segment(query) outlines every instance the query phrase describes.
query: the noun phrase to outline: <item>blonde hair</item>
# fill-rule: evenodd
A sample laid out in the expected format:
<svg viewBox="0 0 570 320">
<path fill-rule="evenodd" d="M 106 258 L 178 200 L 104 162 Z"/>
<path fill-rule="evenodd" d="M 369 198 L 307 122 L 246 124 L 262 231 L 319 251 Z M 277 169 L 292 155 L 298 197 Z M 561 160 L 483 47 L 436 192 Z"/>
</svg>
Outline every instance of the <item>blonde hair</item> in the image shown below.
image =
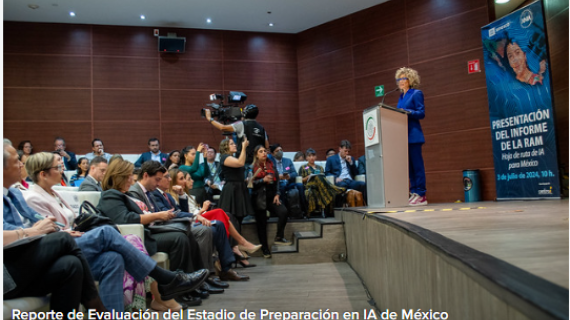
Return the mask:
<svg viewBox="0 0 570 320">
<path fill-rule="evenodd" d="M 220 154 L 230 154 L 230 139 L 225 139 L 221 141 L 219 149 Z"/>
<path fill-rule="evenodd" d="M 34 183 L 38 183 L 38 176 L 41 171 L 46 171 L 50 169 L 53 165 L 55 157 L 54 153 L 44 152 L 34 154 L 30 155 L 26 161 L 25 168 L 28 175 Z"/>
<path fill-rule="evenodd" d="M 409 82 L 410 88 L 417 88 L 420 84 L 420 77 L 417 71 L 413 69 L 406 67 L 402 67 L 396 71 L 395 78 L 396 79 L 398 79 L 401 74 L 405 75 Z"/>
<path fill-rule="evenodd" d="M 101 184 L 104 191 L 111 189 L 113 189 L 121 191 L 121 187 L 127 182 L 132 175 L 134 170 L 134 165 L 130 162 L 125 160 L 117 159 L 110 163 L 106 171 L 105 175 Z"/>
</svg>

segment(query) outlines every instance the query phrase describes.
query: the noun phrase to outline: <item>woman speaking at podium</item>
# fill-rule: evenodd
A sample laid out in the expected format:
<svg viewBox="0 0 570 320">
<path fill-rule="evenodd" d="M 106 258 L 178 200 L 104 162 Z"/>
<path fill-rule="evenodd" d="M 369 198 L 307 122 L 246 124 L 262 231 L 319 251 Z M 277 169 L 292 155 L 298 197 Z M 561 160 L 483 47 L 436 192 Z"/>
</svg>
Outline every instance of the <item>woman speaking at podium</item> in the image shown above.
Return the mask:
<svg viewBox="0 0 570 320">
<path fill-rule="evenodd" d="M 423 92 L 416 89 L 420 83 L 420 78 L 417 71 L 410 68 L 404 67 L 397 70 L 395 76 L 398 87 L 401 92 L 397 107 L 408 111 L 408 146 L 409 168 L 410 190 L 409 206 L 420 206 L 427 205 L 425 169 L 421 150 L 425 140 L 419 120 L 424 119 L 425 115 L 424 98 Z"/>
</svg>

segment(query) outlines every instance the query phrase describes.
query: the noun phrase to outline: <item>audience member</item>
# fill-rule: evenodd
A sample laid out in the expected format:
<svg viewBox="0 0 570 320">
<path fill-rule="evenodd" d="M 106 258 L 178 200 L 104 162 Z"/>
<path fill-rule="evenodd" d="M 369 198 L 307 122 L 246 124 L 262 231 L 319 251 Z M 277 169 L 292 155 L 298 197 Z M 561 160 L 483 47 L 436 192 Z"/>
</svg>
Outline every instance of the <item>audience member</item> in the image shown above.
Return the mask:
<svg viewBox="0 0 570 320">
<path fill-rule="evenodd" d="M 71 235 L 85 256 L 95 280 L 99 281 L 99 290 L 102 302 L 107 309 L 122 312 L 124 308 L 123 301 L 123 277 L 125 270 L 138 281 L 142 281 L 148 274 L 159 282 L 158 288 L 164 299 L 170 299 L 192 290 L 203 282 L 207 274 L 206 270 L 191 274 L 174 273 L 162 269 L 156 266 L 156 262 L 135 248 L 114 229 L 108 226 L 103 226 L 84 233 L 66 230 Z M 8 188 L 19 177 L 22 164 L 18 161 L 15 149 L 5 143 L 4 148 L 4 207 L 3 224 L 4 230 L 16 230 L 32 224 L 36 226 L 42 225 L 47 228 L 35 229 L 42 232 L 35 234 L 47 234 L 59 229 L 55 224 L 56 218 L 53 212 L 45 211 L 45 208 L 55 207 L 58 211 L 65 206 L 65 202 L 56 200 L 60 196 L 50 188 L 60 179 L 57 175 L 61 175 L 61 165 L 57 159 L 58 155 L 44 152 L 32 155 L 28 160 L 26 167 L 32 179 L 46 195 L 53 198 L 48 205 L 38 205 L 43 195 L 35 195 L 33 190 L 25 193 L 34 200 L 28 205 L 19 189 Z M 39 214 L 36 209 L 41 209 L 46 218 Z M 28 229 L 23 229 L 24 235 Z M 50 279 L 41 279 L 48 282 Z M 58 171 L 52 170 L 59 167 Z M 71 210 L 68 206 L 65 210 Z"/>
<path fill-rule="evenodd" d="M 325 174 L 328 176 L 332 175 L 334 178 L 335 185 L 344 188 L 357 190 L 362 193 L 365 200 L 367 199 L 366 192 L 366 186 L 365 182 L 353 180 L 358 173 L 356 165 L 354 160 L 350 154 L 351 148 L 351 143 L 347 140 L 342 140 L 339 147 L 339 154 L 327 158 L 325 169 Z"/>
<path fill-rule="evenodd" d="M 21 151 L 21 161 L 25 164 L 27 158 L 32 154 L 33 154 L 33 146 L 30 140 L 24 140 L 19 143 L 17 151 Z"/>
<path fill-rule="evenodd" d="M 336 154 L 335 150 L 331 148 L 332 149 L 328 149 L 325 154 L 326 155 L 326 159 L 328 159 L 330 157 L 335 155 Z"/>
<path fill-rule="evenodd" d="M 148 145 L 149 151 L 141 154 L 140 158 L 134 163 L 135 167 L 141 167 L 144 162 L 151 160 L 156 161 L 162 164 L 164 164 L 168 158 L 168 155 L 160 151 L 160 141 L 156 138 L 150 138 L 148 141 Z"/>
<path fill-rule="evenodd" d="M 214 201 L 213 196 L 221 194 L 221 190 L 223 186 L 222 178 L 220 176 L 220 165 L 219 161 L 216 161 L 216 149 L 210 146 L 209 145 L 206 155 L 206 160 L 209 172 L 209 176 L 206 176 L 204 182 L 205 182 L 206 196 L 207 200 Z"/>
<path fill-rule="evenodd" d="M 99 156 L 95 156 L 91 161 L 89 166 L 89 170 L 87 176 L 83 182 L 79 187 L 79 191 L 97 191 L 101 192 L 102 191 L 101 183 L 103 179 L 107 169 L 108 164 L 106 159 Z"/>
<path fill-rule="evenodd" d="M 294 189 L 298 190 L 300 203 L 299 204 L 303 212 L 307 212 L 307 206 L 304 187 L 302 183 L 296 183 L 296 178 L 298 175 L 291 159 L 283 157 L 283 147 L 279 144 L 273 144 L 270 148 L 274 164 L 279 175 L 279 189 L 282 201 L 286 206 L 293 205 L 288 203 L 288 200 L 286 194 L 289 190 Z"/>
<path fill-rule="evenodd" d="M 304 153 L 302 151 L 298 151 L 294 156 L 294 157 L 293 161 L 296 162 L 304 161 L 306 160 L 305 157 Z"/>
<path fill-rule="evenodd" d="M 172 179 L 169 173 L 184 175 L 177 169 L 172 169 L 164 175 L 157 188 L 153 193 L 155 203 L 163 210 L 175 209 L 184 211 L 178 213 L 176 217 L 188 217 L 199 223 L 212 229 L 215 247 L 218 252 L 219 259 L 221 267 L 220 280 L 230 280 L 235 281 L 248 280 L 250 277 L 241 275 L 231 269 L 231 265 L 235 261 L 230 244 L 228 240 L 229 237 L 225 225 L 221 223 L 210 222 L 216 220 L 229 219 L 223 210 L 218 209 L 207 211 L 210 205 L 209 201 L 205 201 L 203 210 L 195 201 L 194 196 L 187 196 L 186 206 L 181 206 L 168 192 L 172 184 Z M 215 274 L 215 270 L 212 265 L 211 272 Z M 183 190 L 179 185 L 179 191 Z M 213 219 L 213 217 L 219 217 L 219 219 Z M 209 262 L 213 261 L 210 256 Z M 207 257 L 203 257 L 205 262 Z M 207 252 L 203 249 L 202 252 Z"/>
<path fill-rule="evenodd" d="M 267 152 L 263 146 L 259 145 L 254 150 L 254 160 L 252 169 L 254 173 L 253 178 L 252 203 L 254 208 L 257 226 L 258 236 L 262 245 L 263 254 L 265 258 L 270 258 L 271 256 L 267 240 L 267 216 L 266 211 L 270 212 L 272 216 L 278 216 L 277 232 L 274 243 L 278 245 L 289 245 L 292 243 L 284 238 L 284 230 L 287 223 L 287 209 L 281 204 L 279 186 L 279 175 L 273 166 L 273 161 L 267 161 Z"/>
<path fill-rule="evenodd" d="M 207 146 L 202 143 L 200 143 L 197 148 L 190 146 L 185 147 L 182 151 L 182 161 L 184 164 L 179 167 L 180 170 L 188 172 L 194 181 L 193 188 L 189 190 L 191 195 L 195 196 L 197 203 L 203 203 L 206 199 L 205 178 L 210 175 L 209 167 L 203 158 L 203 163 L 199 163 L 203 153 L 204 154 L 204 158 L 207 151 Z"/>
<path fill-rule="evenodd" d="M 163 166 L 154 167 L 154 161 L 144 162 L 141 172 L 144 178 L 139 177 L 139 181 L 134 185 L 132 176 L 133 164 L 127 161 L 115 160 L 109 166 L 102 183 L 103 190 L 98 208 L 104 214 L 118 224 L 143 224 L 145 228 L 144 242 L 146 251 L 152 256 L 157 252 L 166 252 L 169 256 L 171 270 L 181 270 L 188 272 L 203 269 L 204 265 L 201 256 L 200 249 L 192 233 L 179 231 L 160 232 L 156 230 L 152 231 L 149 227 L 151 223 L 170 220 L 175 216 L 172 211 L 155 212 L 150 210 L 150 203 L 146 193 L 150 196 L 150 191 L 154 190 L 163 173 Z M 191 306 L 199 305 L 202 301 L 189 293 L 176 300 Z M 127 194 L 132 185 L 137 186 L 144 200 Z M 142 186 L 143 181 L 148 187 Z M 209 272 L 206 270 L 206 277 Z"/>
<path fill-rule="evenodd" d="M 247 258 L 241 253 L 244 251 L 251 254 L 261 248 L 261 245 L 255 246 L 245 239 L 237 230 L 227 214 L 221 209 L 210 209 L 214 206 L 208 199 L 201 205 L 196 202 L 194 196 L 188 196 L 184 193 L 193 182 L 189 175 L 177 169 L 173 169 L 169 171 L 171 178 L 170 185 L 168 192 L 171 199 L 183 210 L 203 217 L 209 220 L 221 221 L 225 227 L 227 235 L 232 237 L 237 243 L 232 249 L 241 265 L 245 267 L 249 266 L 248 262 L 243 260 Z"/>
<path fill-rule="evenodd" d="M 179 150 L 173 150 L 168 154 L 168 158 L 165 163 L 164 165 L 167 170 L 171 170 L 170 169 L 179 167 L 181 164 L 181 154 Z"/>
<path fill-rule="evenodd" d="M 310 147 L 306 152 L 306 156 L 308 163 L 304 164 L 299 170 L 299 175 L 303 177 L 303 182 L 306 186 L 308 203 L 308 209 L 309 215 L 320 210 L 325 210 L 325 215 L 328 216 L 334 214 L 334 201 L 337 195 L 342 194 L 346 190 L 329 183 L 324 174 L 325 170 L 322 166 L 316 164 L 315 162 L 317 158 L 316 151 Z"/>
<path fill-rule="evenodd" d="M 99 156 L 103 157 L 108 161 L 110 161 L 112 156 L 111 154 L 104 152 L 104 148 L 103 143 L 101 139 L 96 138 L 91 142 L 92 148 L 92 152 L 85 155 L 85 156 L 90 162 L 94 157 Z"/>
<path fill-rule="evenodd" d="M 85 157 L 81 157 L 78 161 L 78 165 L 77 172 L 73 175 L 72 176 L 69 181 L 69 185 L 75 187 L 79 187 L 85 179 L 89 170 L 89 160 Z"/>
<path fill-rule="evenodd" d="M 57 151 L 52 151 L 52 154 L 54 154 L 58 164 L 61 168 L 61 170 L 64 170 L 65 169 L 64 162 L 63 158 L 61 157 L 59 152 Z M 69 186 L 69 183 L 66 175 L 62 173 L 60 181 L 61 182 L 57 185 L 62 186 Z"/>
<path fill-rule="evenodd" d="M 77 169 L 77 161 L 76 157 L 74 153 L 69 151 L 66 151 L 66 145 L 65 140 L 61 137 L 56 137 L 54 141 L 54 150 L 60 155 L 63 160 L 64 168 L 64 170 L 73 170 Z"/>
<path fill-rule="evenodd" d="M 108 164 L 109 164 L 115 160 L 121 159 L 119 160 L 124 160 L 122 156 L 119 154 L 114 154 L 114 156 L 113 154 L 109 160 L 108 159 Z"/>
<path fill-rule="evenodd" d="M 361 175 L 366 175 L 366 159 L 365 155 L 362 155 L 358 160 L 358 174 Z"/>
</svg>

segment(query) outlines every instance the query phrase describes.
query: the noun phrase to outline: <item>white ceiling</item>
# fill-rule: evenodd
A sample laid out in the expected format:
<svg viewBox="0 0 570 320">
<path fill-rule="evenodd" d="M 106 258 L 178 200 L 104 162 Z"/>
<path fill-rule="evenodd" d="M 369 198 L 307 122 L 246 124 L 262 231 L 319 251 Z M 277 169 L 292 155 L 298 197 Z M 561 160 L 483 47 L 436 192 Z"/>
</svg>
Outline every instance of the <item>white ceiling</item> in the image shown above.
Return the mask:
<svg viewBox="0 0 570 320">
<path fill-rule="evenodd" d="M 289 33 L 296 33 L 384 2 L 389 0 L 3 0 L 4 21 L 14 21 L 111 25 L 210 29 Z M 70 10 L 76 13 L 75 18 L 69 15 Z M 38 9 L 31 9 L 28 5 L 37 5 Z M 209 18 L 213 21 L 209 25 L 205 20 Z M 140 15 L 145 15 L 146 19 L 141 21 Z M 268 26 L 270 22 L 274 23 L 273 27 Z"/>
</svg>

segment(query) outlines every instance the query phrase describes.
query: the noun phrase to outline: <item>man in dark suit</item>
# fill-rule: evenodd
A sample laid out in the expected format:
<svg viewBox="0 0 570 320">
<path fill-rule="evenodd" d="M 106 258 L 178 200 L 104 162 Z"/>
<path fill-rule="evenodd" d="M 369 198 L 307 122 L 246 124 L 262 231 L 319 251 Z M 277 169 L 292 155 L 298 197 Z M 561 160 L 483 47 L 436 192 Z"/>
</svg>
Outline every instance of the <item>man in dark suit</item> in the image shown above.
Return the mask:
<svg viewBox="0 0 570 320">
<path fill-rule="evenodd" d="M 168 158 L 168 154 L 160 152 L 160 144 L 158 138 L 150 138 L 148 141 L 149 152 L 142 153 L 138 160 L 133 165 L 137 168 L 141 167 L 144 162 L 151 160 L 159 162 L 160 164 L 164 164 Z"/>
<path fill-rule="evenodd" d="M 365 182 L 359 181 L 355 181 L 354 178 L 358 173 L 358 171 L 354 160 L 350 154 L 351 146 L 350 142 L 347 140 L 342 140 L 339 149 L 339 153 L 326 159 L 325 174 L 328 176 L 334 176 L 335 185 L 349 189 L 353 189 L 362 192 L 365 200 L 367 199 L 366 194 L 366 186 Z"/>
<path fill-rule="evenodd" d="M 97 156 L 92 159 L 90 163 L 89 174 L 81 184 L 78 191 L 97 191 L 102 192 L 101 182 L 102 182 L 104 176 L 107 169 L 107 160 L 101 156 Z"/>
<path fill-rule="evenodd" d="M 283 147 L 279 144 L 273 144 L 269 149 L 272 155 L 272 160 L 280 176 L 279 187 L 284 203 L 290 209 L 287 197 L 285 196 L 286 192 L 292 189 L 297 189 L 299 193 L 299 197 L 301 209 L 305 214 L 307 212 L 308 206 L 305 195 L 305 189 L 303 183 L 296 183 L 296 178 L 298 175 L 296 171 L 292 160 L 288 158 L 283 157 Z"/>
<path fill-rule="evenodd" d="M 77 161 L 76 156 L 73 152 L 67 151 L 65 150 L 66 146 L 65 140 L 61 137 L 57 137 L 54 141 L 54 149 L 62 158 L 63 159 L 66 170 L 76 170 L 77 168 Z"/>
<path fill-rule="evenodd" d="M 358 174 L 361 175 L 366 175 L 366 159 L 365 154 L 358 159 Z"/>
</svg>

